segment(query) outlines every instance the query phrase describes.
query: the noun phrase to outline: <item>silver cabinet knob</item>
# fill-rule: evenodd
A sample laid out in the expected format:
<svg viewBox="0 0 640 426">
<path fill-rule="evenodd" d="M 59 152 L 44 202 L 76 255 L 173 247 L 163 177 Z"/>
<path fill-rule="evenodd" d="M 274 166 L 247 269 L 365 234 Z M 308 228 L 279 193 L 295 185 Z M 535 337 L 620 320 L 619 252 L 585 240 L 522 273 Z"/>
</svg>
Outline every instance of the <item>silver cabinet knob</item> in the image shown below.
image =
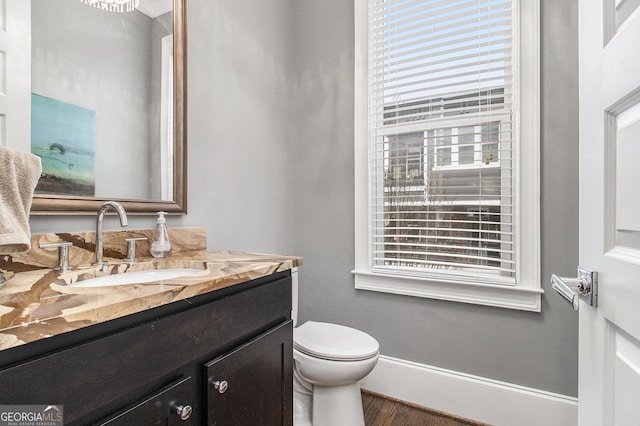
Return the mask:
<svg viewBox="0 0 640 426">
<path fill-rule="evenodd" d="M 210 381 L 211 386 L 215 389 L 221 394 L 225 393 L 227 391 L 228 387 L 228 382 L 226 381 Z"/>
<path fill-rule="evenodd" d="M 190 418 L 191 415 L 193 410 L 191 405 L 180 405 L 174 408 L 176 408 L 176 413 L 180 416 L 181 420 L 185 421 Z"/>
</svg>

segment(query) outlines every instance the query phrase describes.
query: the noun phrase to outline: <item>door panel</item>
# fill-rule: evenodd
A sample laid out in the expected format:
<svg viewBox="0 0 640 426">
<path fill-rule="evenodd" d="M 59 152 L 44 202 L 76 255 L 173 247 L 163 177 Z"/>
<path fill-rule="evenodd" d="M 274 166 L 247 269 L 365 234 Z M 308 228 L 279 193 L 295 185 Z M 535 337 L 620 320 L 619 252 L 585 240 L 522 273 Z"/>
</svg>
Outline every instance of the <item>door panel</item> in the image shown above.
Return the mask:
<svg viewBox="0 0 640 426">
<path fill-rule="evenodd" d="M 637 398 L 640 392 L 640 206 L 640 56 L 637 49 L 640 36 L 640 11 L 636 0 L 579 0 L 580 43 L 580 256 L 580 264 L 599 272 L 597 308 L 580 303 L 579 374 L 579 425 L 640 425 L 640 410 Z"/>
<path fill-rule="evenodd" d="M 612 207 L 616 210 L 612 217 L 615 223 L 606 226 L 615 229 L 614 247 L 620 249 L 628 248 L 631 255 L 640 261 L 640 209 L 640 198 L 636 196 L 638 189 L 637 185 L 640 180 L 640 168 L 636 162 L 640 157 L 640 105 L 635 98 L 631 106 L 617 113 L 612 113 L 612 118 L 615 122 L 614 132 L 610 133 L 606 144 L 614 144 L 615 162 L 612 166 L 616 170 L 613 184 L 615 188 L 615 203 Z"/>
<path fill-rule="evenodd" d="M 611 332 L 611 347 L 609 352 L 612 356 L 608 368 L 613 379 L 610 381 L 611 387 L 606 394 L 610 400 L 607 405 L 612 407 L 611 424 L 622 425 L 637 425 L 640 418 L 640 406 L 638 402 L 638 389 L 640 389 L 640 342 L 609 324 Z"/>
</svg>

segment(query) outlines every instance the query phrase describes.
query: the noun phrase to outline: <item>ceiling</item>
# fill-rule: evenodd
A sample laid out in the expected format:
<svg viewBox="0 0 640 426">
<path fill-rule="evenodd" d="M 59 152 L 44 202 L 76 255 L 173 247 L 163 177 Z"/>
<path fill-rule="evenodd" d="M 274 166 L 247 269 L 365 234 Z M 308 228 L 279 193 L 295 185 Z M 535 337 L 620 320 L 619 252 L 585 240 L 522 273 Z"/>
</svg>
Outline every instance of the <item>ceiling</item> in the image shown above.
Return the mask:
<svg viewBox="0 0 640 426">
<path fill-rule="evenodd" d="M 155 18 L 168 12 L 172 10 L 172 6 L 173 0 L 140 0 L 138 5 L 137 10 L 143 13 L 151 18 Z"/>
</svg>

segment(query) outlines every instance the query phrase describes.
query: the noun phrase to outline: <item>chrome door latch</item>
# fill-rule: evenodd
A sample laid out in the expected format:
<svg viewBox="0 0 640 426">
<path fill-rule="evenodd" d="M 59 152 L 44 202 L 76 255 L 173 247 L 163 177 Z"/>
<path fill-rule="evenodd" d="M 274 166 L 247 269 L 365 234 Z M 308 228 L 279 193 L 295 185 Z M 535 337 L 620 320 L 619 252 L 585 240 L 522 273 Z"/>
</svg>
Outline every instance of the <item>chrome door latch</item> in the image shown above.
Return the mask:
<svg viewBox="0 0 640 426">
<path fill-rule="evenodd" d="M 579 298 L 591 306 L 597 307 L 597 281 L 598 273 L 582 266 L 578 266 L 577 271 L 577 278 L 568 278 L 562 277 L 552 274 L 551 281 L 552 288 L 557 292 L 571 304 L 574 310 L 578 310 L 579 304 Z"/>
</svg>

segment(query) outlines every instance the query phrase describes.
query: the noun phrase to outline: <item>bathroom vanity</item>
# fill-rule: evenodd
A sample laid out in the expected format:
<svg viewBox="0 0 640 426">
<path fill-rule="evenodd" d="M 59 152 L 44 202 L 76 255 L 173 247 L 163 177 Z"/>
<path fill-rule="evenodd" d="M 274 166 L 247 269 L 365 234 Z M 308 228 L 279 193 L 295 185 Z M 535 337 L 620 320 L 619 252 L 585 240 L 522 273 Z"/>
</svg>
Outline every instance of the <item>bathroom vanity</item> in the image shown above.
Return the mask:
<svg viewBox="0 0 640 426">
<path fill-rule="evenodd" d="M 12 321 L 26 323 L 15 329 L 4 324 L 0 336 L 0 404 L 38 404 L 63 406 L 65 424 L 94 424 L 125 425 L 140 424 L 247 425 L 251 424 L 292 425 L 292 364 L 291 267 L 301 264 L 301 258 L 254 255 L 244 253 L 208 252 L 201 257 L 210 270 L 201 278 L 176 279 L 169 282 L 97 289 L 81 289 L 69 294 L 56 293 L 62 286 L 55 272 L 39 271 L 40 283 L 32 286 L 29 295 L 38 290 L 40 306 L 29 311 L 32 318 L 24 319 L 26 303 L 21 316 L 16 315 Z M 0 294 L 1 307 L 20 305 L 20 297 L 30 297 L 16 290 L 12 302 L 7 294 Z M 128 293 L 126 304 L 116 297 L 119 292 Z M 137 290 L 142 296 L 132 296 Z"/>
</svg>

